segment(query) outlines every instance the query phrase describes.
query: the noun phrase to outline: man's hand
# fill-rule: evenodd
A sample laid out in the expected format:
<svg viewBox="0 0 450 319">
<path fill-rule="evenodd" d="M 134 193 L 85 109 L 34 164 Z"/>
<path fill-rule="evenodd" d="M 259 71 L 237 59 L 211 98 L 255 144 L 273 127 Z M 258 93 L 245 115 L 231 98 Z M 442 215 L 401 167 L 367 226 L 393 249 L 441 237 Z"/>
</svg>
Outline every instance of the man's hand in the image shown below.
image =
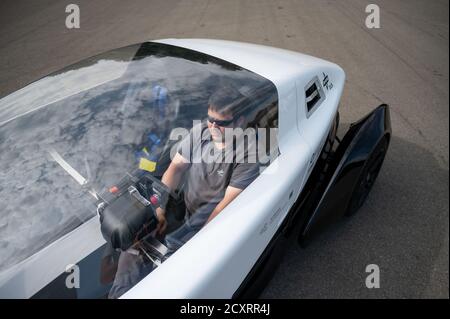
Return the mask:
<svg viewBox="0 0 450 319">
<path fill-rule="evenodd" d="M 156 227 L 157 234 L 161 235 L 164 234 L 165 231 L 167 227 L 167 223 L 165 215 L 165 211 L 161 208 L 158 207 L 156 210 L 156 215 L 158 222 L 157 229 Z"/>
</svg>

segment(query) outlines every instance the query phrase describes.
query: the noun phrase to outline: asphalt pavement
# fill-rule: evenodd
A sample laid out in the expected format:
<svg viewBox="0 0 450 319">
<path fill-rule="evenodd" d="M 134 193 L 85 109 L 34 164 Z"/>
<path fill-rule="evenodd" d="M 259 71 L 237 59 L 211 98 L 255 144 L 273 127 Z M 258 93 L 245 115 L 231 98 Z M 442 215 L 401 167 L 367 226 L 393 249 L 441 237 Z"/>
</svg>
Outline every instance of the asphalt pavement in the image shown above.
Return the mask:
<svg viewBox="0 0 450 319">
<path fill-rule="evenodd" d="M 294 50 L 333 61 L 345 70 L 347 77 L 345 89 L 341 102 L 341 123 L 352 123 L 381 103 L 390 104 L 393 135 L 385 163 L 369 198 L 358 214 L 337 224 L 322 234 L 305 249 L 292 243 L 273 278 L 262 295 L 267 298 L 436 298 L 449 297 L 449 47 L 449 2 L 445 0 L 379 0 L 380 14 L 380 29 L 368 29 L 365 24 L 368 1 L 358 0 L 243 0 L 215 1 L 197 0 L 131 1 L 111 0 L 107 1 L 3 0 L 0 4 L 0 96 L 4 96 L 49 73 L 79 60 L 107 50 L 147 40 L 173 37 L 180 38 L 214 38 L 256 43 Z M 71 2 L 80 6 L 80 29 L 67 29 L 65 8 Z M 365 284 L 368 264 L 377 264 L 380 269 L 380 289 L 368 289 Z"/>
</svg>

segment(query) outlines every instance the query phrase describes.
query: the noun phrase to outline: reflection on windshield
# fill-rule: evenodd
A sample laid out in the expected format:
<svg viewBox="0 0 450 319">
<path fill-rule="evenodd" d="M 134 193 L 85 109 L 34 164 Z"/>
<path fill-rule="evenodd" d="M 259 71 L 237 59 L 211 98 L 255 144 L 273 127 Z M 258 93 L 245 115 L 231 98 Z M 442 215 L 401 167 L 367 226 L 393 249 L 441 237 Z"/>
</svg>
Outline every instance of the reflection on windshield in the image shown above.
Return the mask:
<svg viewBox="0 0 450 319">
<path fill-rule="evenodd" d="M 15 93 L 0 100 L 0 196 L 3 208 L 0 217 L 0 272 L 32 255 L 96 215 L 96 200 L 62 167 L 49 150 L 53 150 L 64 162 L 85 179 L 89 187 L 99 193 L 109 190 L 128 174 L 138 171 L 144 172 L 160 179 L 170 164 L 169 150 L 175 144 L 169 138 L 173 130 L 181 127 L 191 131 L 193 120 L 204 120 L 208 115 L 208 101 L 219 88 L 232 86 L 248 99 L 262 87 L 265 97 L 254 97 L 267 104 L 255 105 L 248 112 L 248 123 L 263 123 L 277 127 L 276 91 L 271 83 L 268 91 L 268 81 L 251 72 L 220 60 L 189 50 L 153 43 L 146 43 L 140 46 L 132 46 L 105 54 L 43 79 Z M 118 255 L 96 253 L 97 258 L 102 258 L 102 267 L 117 269 Z M 111 286 L 113 278 L 103 273 L 102 281 Z M 110 256 L 110 264 L 106 263 L 105 256 Z M 267 112 L 267 105 L 275 107 Z M 130 52 L 136 53 L 131 61 Z M 263 117 L 268 113 L 272 120 Z"/>
</svg>

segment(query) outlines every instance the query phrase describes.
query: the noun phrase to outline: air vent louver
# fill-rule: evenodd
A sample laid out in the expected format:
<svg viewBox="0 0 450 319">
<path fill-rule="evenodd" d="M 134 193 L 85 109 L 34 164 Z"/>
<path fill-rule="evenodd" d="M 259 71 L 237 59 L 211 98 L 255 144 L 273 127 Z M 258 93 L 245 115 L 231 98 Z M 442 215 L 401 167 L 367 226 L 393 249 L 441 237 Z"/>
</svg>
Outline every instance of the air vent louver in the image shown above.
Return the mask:
<svg viewBox="0 0 450 319">
<path fill-rule="evenodd" d="M 311 113 L 313 109 L 321 103 L 324 97 L 324 94 L 321 86 L 319 81 L 317 77 L 316 77 L 306 86 L 305 91 L 305 96 L 307 109 L 308 113 Z"/>
</svg>

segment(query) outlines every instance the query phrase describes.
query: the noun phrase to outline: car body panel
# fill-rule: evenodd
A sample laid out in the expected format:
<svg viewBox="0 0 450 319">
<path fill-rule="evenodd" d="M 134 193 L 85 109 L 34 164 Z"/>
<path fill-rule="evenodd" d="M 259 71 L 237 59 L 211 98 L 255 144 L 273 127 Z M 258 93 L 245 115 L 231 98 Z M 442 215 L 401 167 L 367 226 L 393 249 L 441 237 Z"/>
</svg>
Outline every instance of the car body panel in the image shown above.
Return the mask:
<svg viewBox="0 0 450 319">
<path fill-rule="evenodd" d="M 78 260 L 82 260 L 88 256 L 100 247 L 106 243 L 99 231 L 100 225 L 97 215 L 58 240 L 52 243 L 35 254 L 3 272 L 0 275 L 0 298 L 29 298 L 36 294 L 44 287 L 49 284 L 64 272 L 67 266 L 74 263 L 74 255 Z"/>
<path fill-rule="evenodd" d="M 305 240 L 321 230 L 325 226 L 337 220 L 345 214 L 346 214 L 349 202 L 354 191 L 357 186 L 356 184 L 366 161 L 370 156 L 382 138 L 390 139 L 391 129 L 389 109 L 387 105 L 383 104 L 378 107 L 364 118 L 353 124 L 350 129 L 344 137 L 335 154 L 333 168 L 330 172 L 329 181 L 320 199 L 304 229 L 300 235 L 301 240 Z"/>
</svg>

